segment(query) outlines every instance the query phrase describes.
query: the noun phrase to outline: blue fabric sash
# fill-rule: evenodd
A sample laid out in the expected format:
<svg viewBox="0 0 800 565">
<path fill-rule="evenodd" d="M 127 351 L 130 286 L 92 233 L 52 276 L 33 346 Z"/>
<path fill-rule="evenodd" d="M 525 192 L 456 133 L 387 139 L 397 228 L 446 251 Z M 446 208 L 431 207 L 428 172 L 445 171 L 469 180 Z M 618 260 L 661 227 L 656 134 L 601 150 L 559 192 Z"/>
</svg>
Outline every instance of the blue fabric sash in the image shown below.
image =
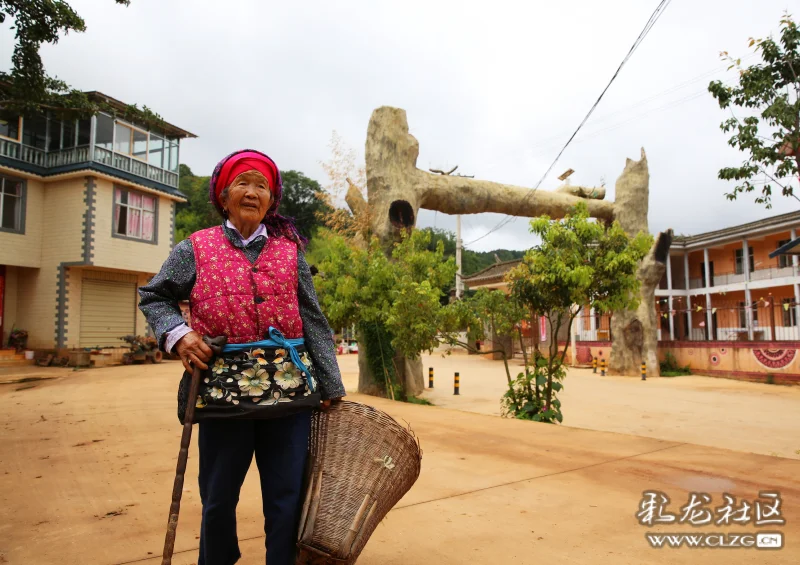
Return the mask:
<svg viewBox="0 0 800 565">
<path fill-rule="evenodd" d="M 260 347 L 279 348 L 283 348 L 287 350 L 292 361 L 307 378 L 309 388 L 312 392 L 316 392 L 316 384 L 310 372 L 301 360 L 300 356 L 296 349 L 297 345 L 304 345 L 305 341 L 304 338 L 299 338 L 287 339 L 280 331 L 273 327 L 269 327 L 269 333 L 270 339 L 255 342 L 239 344 L 226 344 L 223 350 L 224 353 L 238 352 Z"/>
</svg>

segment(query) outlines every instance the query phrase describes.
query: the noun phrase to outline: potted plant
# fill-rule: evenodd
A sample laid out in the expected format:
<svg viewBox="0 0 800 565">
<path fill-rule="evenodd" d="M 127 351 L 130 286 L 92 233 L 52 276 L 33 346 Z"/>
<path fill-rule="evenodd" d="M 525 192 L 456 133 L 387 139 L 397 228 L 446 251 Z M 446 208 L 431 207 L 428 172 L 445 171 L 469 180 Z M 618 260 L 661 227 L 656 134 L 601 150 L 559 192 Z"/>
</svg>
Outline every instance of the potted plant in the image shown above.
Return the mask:
<svg viewBox="0 0 800 565">
<path fill-rule="evenodd" d="M 8 344 L 9 347 L 13 347 L 17 353 L 19 353 L 26 349 L 27 345 L 28 335 L 28 331 L 20 329 L 13 327 L 9 335 Z"/>
</svg>

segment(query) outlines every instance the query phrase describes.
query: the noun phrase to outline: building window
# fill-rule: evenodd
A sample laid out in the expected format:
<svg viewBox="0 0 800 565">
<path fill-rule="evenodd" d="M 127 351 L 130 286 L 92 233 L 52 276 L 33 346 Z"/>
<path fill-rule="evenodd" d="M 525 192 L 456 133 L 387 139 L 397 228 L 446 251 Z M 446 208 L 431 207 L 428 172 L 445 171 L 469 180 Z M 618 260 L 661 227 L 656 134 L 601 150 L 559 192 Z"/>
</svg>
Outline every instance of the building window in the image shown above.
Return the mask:
<svg viewBox="0 0 800 565">
<path fill-rule="evenodd" d="M 68 149 L 72 148 L 76 146 L 76 124 L 74 120 L 69 120 L 62 123 L 62 149 Z"/>
<path fill-rule="evenodd" d="M 23 125 L 23 130 L 22 143 L 28 146 L 43 150 L 47 148 L 47 118 L 42 115 L 36 115 L 29 118 L 25 118 Z"/>
<path fill-rule="evenodd" d="M 0 110 L 0 137 L 4 137 L 16 141 L 20 141 L 21 127 L 21 117 L 18 115 L 4 110 Z"/>
<path fill-rule="evenodd" d="M 747 307 L 745 302 L 739 302 L 739 324 L 741 328 L 748 328 L 747 319 Z M 758 326 L 758 313 L 757 302 L 751 306 L 752 318 L 754 326 Z"/>
<path fill-rule="evenodd" d="M 77 141 L 78 147 L 88 146 L 90 144 L 91 134 L 91 119 L 82 119 L 78 121 L 78 137 Z"/>
<path fill-rule="evenodd" d="M 114 148 L 115 152 L 131 156 L 141 160 L 147 160 L 148 137 L 148 133 L 124 124 L 116 122 L 114 131 L 115 135 Z"/>
<path fill-rule="evenodd" d="M 104 114 L 98 114 L 96 117 L 95 146 L 110 151 L 113 147 L 114 123 L 113 119 L 109 116 Z"/>
<path fill-rule="evenodd" d="M 114 236 L 136 239 L 156 243 L 156 227 L 157 197 L 118 187 L 115 187 L 114 224 Z"/>
<path fill-rule="evenodd" d="M 61 141 L 61 121 L 50 117 L 49 122 L 49 137 L 47 147 L 47 151 L 57 151 L 60 149 Z"/>
<path fill-rule="evenodd" d="M 793 303 L 795 301 L 791 298 L 785 298 L 782 300 L 783 308 L 783 327 L 795 327 L 797 324 L 796 309 Z"/>
<path fill-rule="evenodd" d="M 165 140 L 161 137 L 151 133 L 150 136 L 148 158 L 148 164 L 161 168 L 164 168 L 164 155 L 166 147 Z"/>
<path fill-rule="evenodd" d="M 735 249 L 735 274 L 744 274 L 743 250 L 741 249 Z M 749 272 L 754 272 L 754 248 L 751 246 L 748 247 Z"/>
<path fill-rule="evenodd" d="M 783 254 L 778 256 L 778 268 L 785 268 L 791 266 L 792 264 L 791 256 Z M 787 239 L 788 240 L 782 240 L 777 243 L 776 249 L 781 247 L 787 244 L 791 241 Z"/>
<path fill-rule="evenodd" d="M 12 179 L 4 177 L 0 177 L 0 229 L 3 231 L 10 231 L 16 233 L 24 233 L 25 203 L 25 187 L 22 181 Z"/>
</svg>

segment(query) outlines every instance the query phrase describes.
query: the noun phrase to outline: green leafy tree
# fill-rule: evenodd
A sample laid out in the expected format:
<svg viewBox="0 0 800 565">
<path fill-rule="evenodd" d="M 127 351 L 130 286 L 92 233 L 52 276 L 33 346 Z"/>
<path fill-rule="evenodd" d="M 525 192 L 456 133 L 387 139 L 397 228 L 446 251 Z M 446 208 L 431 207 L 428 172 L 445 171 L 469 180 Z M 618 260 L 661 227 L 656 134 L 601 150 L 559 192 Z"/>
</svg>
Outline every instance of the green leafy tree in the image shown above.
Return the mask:
<svg viewBox="0 0 800 565">
<path fill-rule="evenodd" d="M 195 176 L 187 165 L 181 164 L 179 171 L 179 189 L 187 198 L 187 202 L 178 205 L 176 216 L 176 241 L 181 241 L 197 231 L 220 224 L 221 220 L 219 214 L 210 202 L 208 192 L 208 184 L 211 177 Z"/>
<path fill-rule="evenodd" d="M 395 398 L 405 398 L 402 384 L 397 381 L 397 371 L 394 362 L 398 354 L 412 358 L 437 346 L 444 326 L 453 323 L 441 303 L 441 298 L 455 276 L 454 259 L 444 259 L 444 247 L 441 242 L 434 251 L 429 251 L 430 234 L 422 231 L 408 231 L 394 248 L 391 259 L 385 255 L 376 237 L 365 247 L 354 244 L 353 240 L 327 229 L 321 229 L 309 247 L 309 260 L 315 262 L 319 270 L 315 283 L 322 308 L 333 327 L 348 327 L 355 323 L 360 334 L 359 339 L 365 349 L 375 383 L 383 394 Z"/>
<path fill-rule="evenodd" d="M 485 327 L 498 335 L 511 335 L 523 314 L 502 292 L 478 291 L 474 297 L 450 304 L 441 299 L 450 287 L 455 273 L 454 257 L 445 258 L 443 241 L 438 241 L 435 248 L 431 249 L 431 233 L 425 230 L 406 231 L 401 241 L 393 247 L 391 259 L 385 255 L 376 237 L 365 247 L 354 244 L 353 240 L 327 229 L 321 229 L 309 245 L 308 260 L 318 266 L 315 283 L 322 308 L 334 328 L 356 325 L 374 383 L 380 393 L 396 399 L 408 399 L 399 378 L 395 361 L 398 357 L 417 358 L 424 351 L 431 351 L 443 342 L 473 350 L 472 340 L 462 341 L 462 332 L 469 328 L 472 339 L 483 339 Z M 507 379 L 511 383 L 510 370 L 504 357 Z"/>
<path fill-rule="evenodd" d="M 463 307 L 466 311 L 457 316 L 454 321 L 443 325 L 449 329 L 462 329 L 467 326 L 467 344 L 460 343 L 455 336 L 449 339 L 450 343 L 472 350 L 472 344 L 477 340 L 485 340 L 488 335 L 494 338 L 508 338 L 513 340 L 515 336 L 522 340 L 522 331 L 520 323 L 526 316 L 526 311 L 519 302 L 510 298 L 508 294 L 500 290 L 480 288 L 471 296 L 453 305 L 453 308 Z M 504 361 L 509 388 L 513 385 L 508 365 L 505 349 L 501 347 L 491 351 L 501 354 Z M 522 354 L 526 355 L 524 345 Z"/>
<path fill-rule="evenodd" d="M 640 234 L 631 240 L 616 221 L 608 229 L 601 223 L 590 220 L 586 205 L 581 203 L 562 220 L 554 221 L 545 216 L 531 220 L 531 232 L 541 238 L 541 243 L 527 252 L 521 263 L 508 276 L 512 298 L 528 311 L 536 312 L 546 317 L 552 338 L 547 356 L 535 352 L 530 368 L 527 362 L 525 372 L 520 373 L 504 399 L 505 412 L 519 418 L 550 422 L 562 422 L 561 405 L 556 395 L 563 387 L 565 372 L 563 366 L 567 345 L 560 351 L 557 338 L 562 327 L 569 327 L 585 305 L 603 313 L 635 308 L 638 302 L 639 282 L 636 275 L 640 262 L 650 247 L 652 238 L 647 234 Z"/>
<path fill-rule="evenodd" d="M 293 170 L 281 172 L 283 183 L 283 194 L 279 210 L 282 215 L 294 218 L 299 231 L 306 239 L 311 239 L 315 232 L 323 223 L 323 218 L 327 215 L 332 213 L 333 209 L 328 204 L 325 197 L 325 192 L 318 182 L 306 176 L 301 172 Z"/>
<path fill-rule="evenodd" d="M 725 197 L 734 201 L 740 193 L 755 191 L 760 185 L 760 193 L 754 200 L 771 208 L 773 188 L 778 188 L 784 196 L 795 197 L 793 183 L 797 183 L 800 167 L 800 31 L 788 14 L 781 19 L 780 39 L 750 39 L 749 44 L 761 58 L 760 62 L 745 68 L 741 67 L 741 59 L 734 59 L 723 51 L 722 58 L 730 62 L 729 70 L 735 68 L 738 72 L 738 83 L 730 87 L 720 81 L 712 81 L 708 88 L 722 109 L 730 109 L 732 117 L 721 123 L 721 129 L 726 133 L 733 133 L 727 143 L 746 154 L 748 158 L 739 166 L 722 168 L 717 175 L 720 179 L 737 181 L 736 187 Z"/>
</svg>

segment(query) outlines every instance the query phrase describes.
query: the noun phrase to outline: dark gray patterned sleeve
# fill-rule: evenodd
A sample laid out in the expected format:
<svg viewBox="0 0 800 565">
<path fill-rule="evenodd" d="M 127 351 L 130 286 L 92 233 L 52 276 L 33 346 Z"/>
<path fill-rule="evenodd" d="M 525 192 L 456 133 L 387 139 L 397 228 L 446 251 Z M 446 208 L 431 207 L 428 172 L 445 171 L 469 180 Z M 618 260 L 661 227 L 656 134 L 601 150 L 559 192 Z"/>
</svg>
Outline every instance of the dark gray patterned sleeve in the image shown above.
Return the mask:
<svg viewBox="0 0 800 565">
<path fill-rule="evenodd" d="M 167 333 L 180 325 L 184 323 L 179 304 L 180 301 L 188 300 L 196 279 L 196 265 L 191 241 L 187 239 L 177 244 L 163 265 L 160 272 L 146 285 L 139 288 L 140 300 L 139 307 L 153 330 L 161 348 L 164 349 L 164 341 Z"/>
<path fill-rule="evenodd" d="M 306 345 L 316 369 L 317 378 L 320 382 L 321 394 L 322 399 L 336 398 L 345 396 L 345 391 L 336 357 L 335 345 L 332 332 L 328 322 L 320 308 L 314 286 L 311 272 L 302 252 L 298 251 L 298 296 L 300 315 L 303 323 Z"/>
</svg>

